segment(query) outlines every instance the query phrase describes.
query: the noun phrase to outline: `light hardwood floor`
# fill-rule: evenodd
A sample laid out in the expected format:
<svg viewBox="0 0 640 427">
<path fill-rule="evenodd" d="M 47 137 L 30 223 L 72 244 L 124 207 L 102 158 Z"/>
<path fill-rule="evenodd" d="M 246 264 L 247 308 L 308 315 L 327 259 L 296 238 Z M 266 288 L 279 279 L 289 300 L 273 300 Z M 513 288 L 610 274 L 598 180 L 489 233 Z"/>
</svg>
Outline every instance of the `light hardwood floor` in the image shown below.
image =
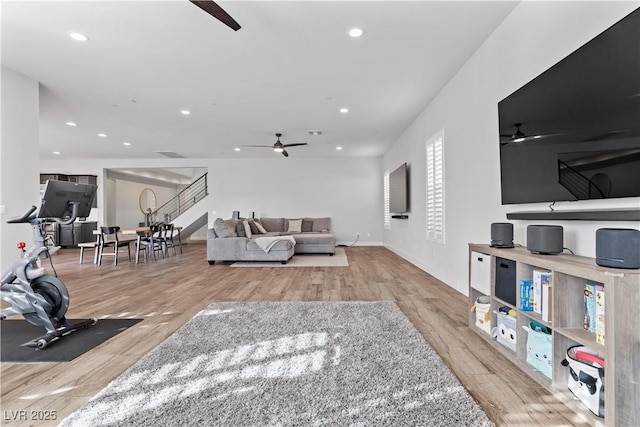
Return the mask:
<svg viewBox="0 0 640 427">
<path fill-rule="evenodd" d="M 91 254 L 85 254 L 85 264 L 78 265 L 79 249 L 63 249 L 53 258 L 58 274 L 71 291 L 71 304 L 67 318 L 98 317 L 137 317 L 145 320 L 71 362 L 26 364 L 1 363 L 1 384 L 2 425 L 57 425 L 57 422 L 13 422 L 10 411 L 55 410 L 59 421 L 77 409 L 103 388 L 211 302 L 230 301 L 281 301 L 292 300 L 355 301 L 394 300 L 497 425 L 509 426 L 544 426 L 589 425 L 592 421 L 582 419 L 548 392 L 531 381 L 512 364 L 494 351 L 467 327 L 467 298 L 387 249 L 380 247 L 346 247 L 350 267 L 314 268 L 231 268 L 227 265 L 207 265 L 205 244 L 184 245 L 184 253 L 162 260 L 134 265 L 125 260 L 117 266 L 109 265 L 96 266 L 91 263 Z"/>
</svg>

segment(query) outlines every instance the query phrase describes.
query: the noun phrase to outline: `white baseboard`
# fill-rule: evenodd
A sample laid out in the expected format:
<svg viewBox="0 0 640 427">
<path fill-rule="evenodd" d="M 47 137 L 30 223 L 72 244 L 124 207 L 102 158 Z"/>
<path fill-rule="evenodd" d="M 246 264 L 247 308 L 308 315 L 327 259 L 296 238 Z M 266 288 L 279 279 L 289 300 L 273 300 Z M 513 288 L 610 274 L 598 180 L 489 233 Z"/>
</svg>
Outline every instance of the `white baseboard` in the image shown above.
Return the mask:
<svg viewBox="0 0 640 427">
<path fill-rule="evenodd" d="M 384 246 L 383 242 L 372 242 L 368 241 L 364 242 L 356 242 L 354 245 L 352 240 L 348 242 L 339 242 L 335 243 L 338 245 L 351 246 Z"/>
</svg>

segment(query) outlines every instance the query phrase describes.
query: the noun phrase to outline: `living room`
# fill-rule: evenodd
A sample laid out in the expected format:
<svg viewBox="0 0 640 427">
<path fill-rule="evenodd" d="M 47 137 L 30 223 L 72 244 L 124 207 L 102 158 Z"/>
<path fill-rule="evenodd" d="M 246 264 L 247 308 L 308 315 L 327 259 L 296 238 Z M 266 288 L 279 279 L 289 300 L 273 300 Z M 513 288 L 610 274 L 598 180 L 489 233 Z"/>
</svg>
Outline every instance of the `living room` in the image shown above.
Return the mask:
<svg viewBox="0 0 640 427">
<path fill-rule="evenodd" d="M 405 129 L 382 156 L 297 157 L 293 148 L 289 158 L 186 158 L 182 159 L 109 157 L 90 159 L 39 159 L 38 126 L 38 82 L 2 66 L 2 139 L 1 200 L 4 207 L 0 229 L 3 235 L 0 256 L 4 270 L 15 258 L 14 241 L 29 240 L 28 229 L 6 224 L 6 219 L 20 213 L 38 199 L 37 177 L 39 173 L 52 172 L 96 175 L 98 179 L 98 222 L 106 219 L 105 204 L 106 169 L 131 168 L 207 168 L 210 198 L 200 209 L 209 213 L 209 223 L 217 216 L 230 217 L 232 211 L 256 212 L 256 216 L 330 216 L 338 243 L 349 244 L 359 235 L 358 246 L 383 246 L 461 294 L 467 295 L 469 275 L 468 242 L 489 243 L 491 223 L 506 221 L 506 213 L 521 210 L 547 210 L 549 203 L 509 206 L 501 205 L 497 103 L 635 9 L 638 2 L 520 2 L 458 69 L 452 71 L 449 79 L 416 117 L 407 117 Z M 424 142 L 441 129 L 445 131 L 446 234 L 444 244 L 425 240 L 425 189 Z M 384 229 L 384 173 L 405 162 L 411 165 L 410 213 L 408 219 L 392 219 L 390 229 Z M 595 230 L 604 227 L 640 228 L 637 221 L 553 221 L 564 228 L 564 245 L 580 256 L 595 257 Z M 639 198 L 599 201 L 562 202 L 555 205 L 556 210 L 639 208 Z M 526 226 L 535 221 L 517 220 L 514 224 L 514 242 L 525 243 Z"/>
</svg>

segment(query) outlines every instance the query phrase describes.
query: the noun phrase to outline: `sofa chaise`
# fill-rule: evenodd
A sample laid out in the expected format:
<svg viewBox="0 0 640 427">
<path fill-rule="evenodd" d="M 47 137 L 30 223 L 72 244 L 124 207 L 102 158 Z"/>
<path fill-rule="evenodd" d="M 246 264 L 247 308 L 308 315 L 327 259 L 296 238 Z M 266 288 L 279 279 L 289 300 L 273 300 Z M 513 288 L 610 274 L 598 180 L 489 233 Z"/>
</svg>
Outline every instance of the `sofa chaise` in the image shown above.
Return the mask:
<svg viewBox="0 0 640 427">
<path fill-rule="evenodd" d="M 209 264 L 213 264 L 217 261 L 273 261 L 285 263 L 295 254 L 324 254 L 333 255 L 335 251 L 336 240 L 331 231 L 331 221 L 329 217 L 317 218 L 272 218 L 264 217 L 259 219 L 224 220 L 219 218 L 214 221 L 213 228 L 208 228 L 207 245 L 207 256 Z M 267 252 L 263 249 L 266 243 L 270 243 L 271 247 Z"/>
</svg>

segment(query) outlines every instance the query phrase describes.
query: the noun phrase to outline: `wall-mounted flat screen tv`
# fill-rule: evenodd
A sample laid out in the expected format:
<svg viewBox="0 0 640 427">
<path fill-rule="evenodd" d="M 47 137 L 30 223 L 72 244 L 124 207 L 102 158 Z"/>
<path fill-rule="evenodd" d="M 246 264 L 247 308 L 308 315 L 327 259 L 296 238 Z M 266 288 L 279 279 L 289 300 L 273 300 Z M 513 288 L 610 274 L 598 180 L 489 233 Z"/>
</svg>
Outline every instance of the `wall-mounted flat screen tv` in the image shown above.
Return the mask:
<svg viewBox="0 0 640 427">
<path fill-rule="evenodd" d="M 506 204 L 634 197 L 640 197 L 640 7 L 521 88 L 498 103 L 499 123 L 502 204 Z"/>
<path fill-rule="evenodd" d="M 409 212 L 409 190 L 408 167 L 407 163 L 404 163 L 389 174 L 389 209 L 390 213 L 399 214 L 403 214 Z"/>
</svg>

